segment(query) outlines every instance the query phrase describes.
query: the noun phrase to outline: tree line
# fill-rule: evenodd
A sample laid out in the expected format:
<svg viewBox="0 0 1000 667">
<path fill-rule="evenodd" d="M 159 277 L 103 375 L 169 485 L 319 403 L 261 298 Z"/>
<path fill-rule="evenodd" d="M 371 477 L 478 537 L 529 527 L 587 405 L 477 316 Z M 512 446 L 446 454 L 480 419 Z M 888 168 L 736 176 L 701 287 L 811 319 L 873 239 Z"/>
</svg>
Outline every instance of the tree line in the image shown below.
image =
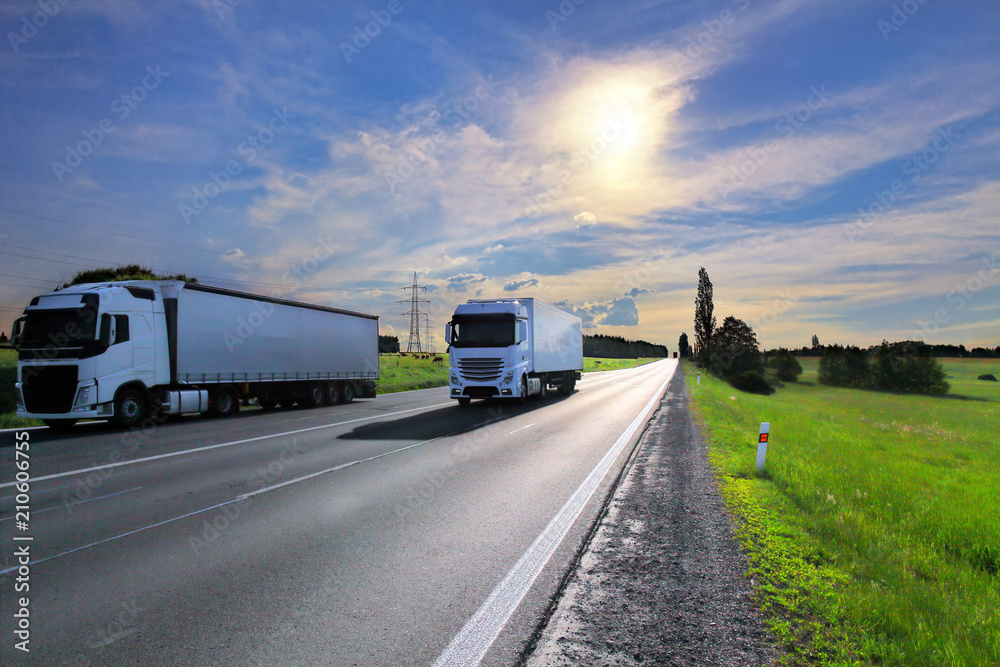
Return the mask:
<svg viewBox="0 0 1000 667">
<path fill-rule="evenodd" d="M 667 347 L 642 340 L 628 340 L 620 336 L 612 336 L 600 334 L 583 336 L 583 355 L 587 357 L 612 358 L 626 358 L 633 359 L 643 357 L 665 357 L 670 356 Z"/>
<path fill-rule="evenodd" d="M 817 335 L 812 337 L 812 347 L 799 350 L 781 349 L 763 354 L 752 328 L 740 319 L 730 316 L 718 327 L 714 314 L 713 286 L 703 266 L 699 272 L 699 284 L 695 304 L 695 354 L 700 365 L 737 388 L 756 393 L 770 393 L 774 391 L 765 377 L 765 368 L 771 368 L 778 380 L 795 381 L 803 370 L 794 356 L 821 356 L 819 367 L 819 382 L 829 385 L 889 391 L 931 394 L 946 394 L 950 388 L 944 370 L 935 357 L 937 352 L 962 352 L 965 346 L 934 346 L 918 341 L 888 342 L 866 349 L 836 345 L 821 346 Z M 687 343 L 687 335 L 682 333 L 681 341 L 682 355 Z M 976 348 L 984 354 L 992 352 L 983 348 Z M 806 349 L 810 354 L 802 355 Z"/>
</svg>

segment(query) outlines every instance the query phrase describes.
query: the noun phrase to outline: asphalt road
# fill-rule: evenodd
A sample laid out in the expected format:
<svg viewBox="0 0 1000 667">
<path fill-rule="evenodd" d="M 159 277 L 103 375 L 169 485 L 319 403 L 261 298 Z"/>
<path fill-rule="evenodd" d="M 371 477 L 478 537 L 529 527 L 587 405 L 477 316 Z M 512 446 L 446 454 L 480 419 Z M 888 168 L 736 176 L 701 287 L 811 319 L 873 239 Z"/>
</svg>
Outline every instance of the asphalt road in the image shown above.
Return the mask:
<svg viewBox="0 0 1000 667">
<path fill-rule="evenodd" d="M 669 360 L 633 369 L 585 375 L 574 394 L 516 405 L 476 403 L 464 409 L 447 398 L 446 388 L 400 393 L 343 406 L 269 413 L 249 412 L 230 419 L 187 418 L 143 432 L 119 432 L 102 425 L 80 425 L 68 434 L 29 430 L 31 488 L 28 530 L 16 527 L 14 433 L 0 433 L 0 662 L 4 665 L 515 665 L 539 623 L 675 366 Z M 30 614 L 30 654 L 15 649 L 18 611 L 26 595 Z M 29 571 L 19 570 L 15 551 L 29 547 Z"/>
</svg>

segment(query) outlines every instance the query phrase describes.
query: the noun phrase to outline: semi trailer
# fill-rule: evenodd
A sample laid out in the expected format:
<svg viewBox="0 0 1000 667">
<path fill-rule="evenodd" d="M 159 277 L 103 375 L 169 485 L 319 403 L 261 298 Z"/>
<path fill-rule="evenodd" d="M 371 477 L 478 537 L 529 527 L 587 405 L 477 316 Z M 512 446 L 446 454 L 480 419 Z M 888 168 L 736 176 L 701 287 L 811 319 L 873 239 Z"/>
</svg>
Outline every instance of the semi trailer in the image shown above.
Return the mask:
<svg viewBox="0 0 1000 667">
<path fill-rule="evenodd" d="M 16 415 L 39 418 L 52 427 L 67 427 L 82 419 L 107 419 L 123 427 L 134 427 L 151 418 L 206 412 L 221 416 L 237 413 L 242 402 L 254 398 L 264 409 L 294 405 L 316 406 L 373 397 L 378 376 L 378 316 L 174 280 L 136 281 L 79 284 L 33 298 L 14 326 L 12 341 L 18 350 Z"/>
<path fill-rule="evenodd" d="M 446 340 L 449 345 L 450 379 L 450 397 L 467 406 L 473 398 L 495 398 L 523 401 L 530 396 L 546 396 L 551 388 L 564 395 L 573 392 L 583 369 L 582 326 L 581 318 L 533 298 L 472 300 L 458 306 L 445 331 Z"/>
</svg>

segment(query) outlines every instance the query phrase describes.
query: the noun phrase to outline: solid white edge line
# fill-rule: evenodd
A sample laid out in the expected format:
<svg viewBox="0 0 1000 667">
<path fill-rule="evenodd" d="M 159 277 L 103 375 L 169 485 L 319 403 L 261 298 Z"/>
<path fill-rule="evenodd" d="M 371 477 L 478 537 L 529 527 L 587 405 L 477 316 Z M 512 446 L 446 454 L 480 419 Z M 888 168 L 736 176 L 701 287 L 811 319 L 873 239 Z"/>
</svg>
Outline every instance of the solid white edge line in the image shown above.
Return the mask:
<svg viewBox="0 0 1000 667">
<path fill-rule="evenodd" d="M 435 662 L 433 667 L 477 667 L 550 559 L 617 458 L 640 426 L 646 422 L 651 411 L 660 400 L 678 367 L 674 364 L 667 377 L 640 413 L 599 462 L 476 612 L 463 627 Z"/>
<path fill-rule="evenodd" d="M 39 477 L 30 478 L 27 482 L 32 483 L 74 475 L 139 463 L 225 447 L 274 438 L 279 438 L 291 435 L 381 418 L 452 405 L 450 402 L 388 413 L 384 413 L 361 418 L 290 431 L 190 449 L 132 460 L 113 463 Z M 0 489 L 15 485 L 20 482 L 15 481 L 0 484 Z"/>
</svg>

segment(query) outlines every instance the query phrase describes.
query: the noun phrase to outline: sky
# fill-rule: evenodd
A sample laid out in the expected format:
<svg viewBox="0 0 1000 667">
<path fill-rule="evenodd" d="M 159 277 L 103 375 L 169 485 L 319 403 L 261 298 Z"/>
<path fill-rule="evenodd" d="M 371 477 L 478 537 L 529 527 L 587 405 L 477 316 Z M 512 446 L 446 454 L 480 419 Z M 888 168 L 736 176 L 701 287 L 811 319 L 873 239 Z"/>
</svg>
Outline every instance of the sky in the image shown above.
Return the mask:
<svg viewBox="0 0 1000 667">
<path fill-rule="evenodd" d="M 434 348 L 442 349 L 443 328 L 457 304 L 472 298 L 535 297 L 578 313 L 587 331 L 655 342 L 675 350 L 682 331 L 692 337 L 698 269 L 705 266 L 714 285 L 715 316 L 736 316 L 753 326 L 763 348 L 828 343 L 871 345 L 886 339 L 996 347 L 1000 344 L 1000 9 L 995 0 L 806 0 L 449 2 L 428 0 L 362 0 L 278 2 L 259 0 L 40 0 L 2 3 L 0 16 L 0 330 L 7 331 L 28 301 L 86 268 L 140 262 L 159 272 L 195 275 L 202 283 L 379 314 L 381 333 L 408 338 L 408 286 L 417 274 Z"/>
</svg>

